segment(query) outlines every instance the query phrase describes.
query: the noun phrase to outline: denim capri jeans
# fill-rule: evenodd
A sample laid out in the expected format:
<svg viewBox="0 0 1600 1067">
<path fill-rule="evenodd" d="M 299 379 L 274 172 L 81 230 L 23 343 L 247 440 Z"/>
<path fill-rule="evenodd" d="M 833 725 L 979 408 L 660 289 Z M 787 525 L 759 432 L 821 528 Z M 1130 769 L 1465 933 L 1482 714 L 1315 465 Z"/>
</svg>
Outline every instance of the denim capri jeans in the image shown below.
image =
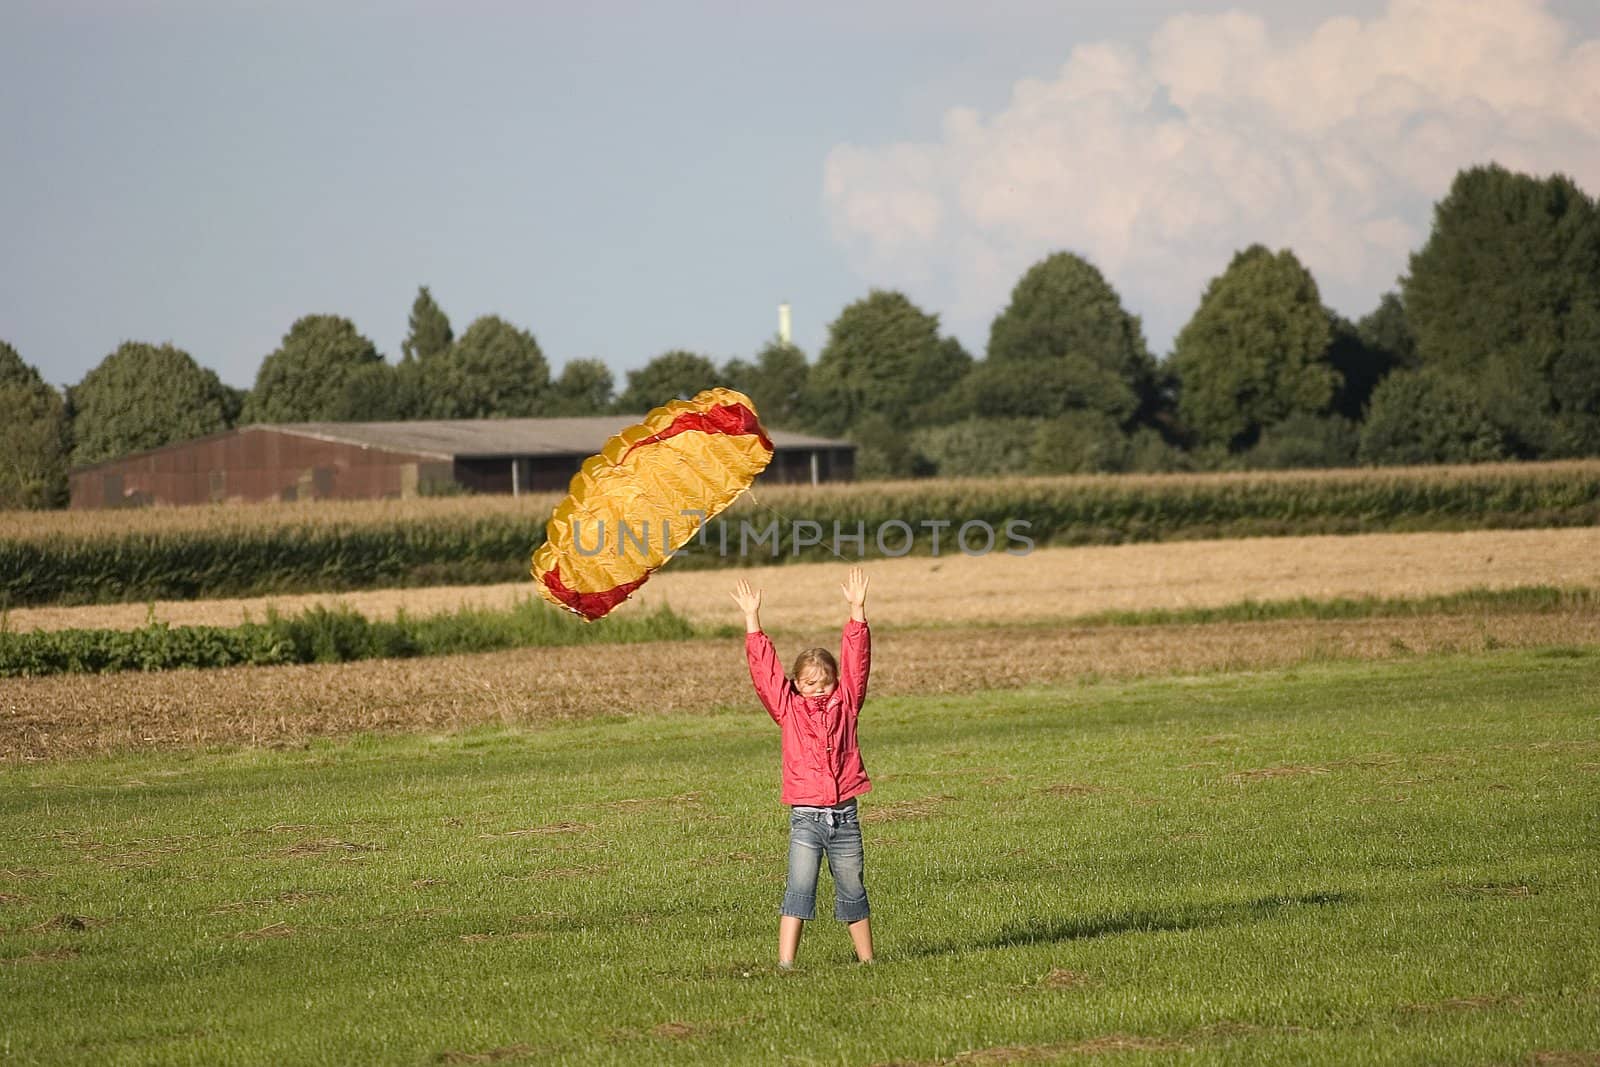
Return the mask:
<svg viewBox="0 0 1600 1067">
<path fill-rule="evenodd" d="M 850 924 L 868 918 L 870 914 L 864 880 L 864 852 L 855 799 L 831 807 L 795 806 L 791 810 L 787 879 L 781 909 L 783 915 L 805 920 L 814 920 L 817 884 L 822 858 L 826 855 L 835 893 L 835 918 Z"/>
</svg>

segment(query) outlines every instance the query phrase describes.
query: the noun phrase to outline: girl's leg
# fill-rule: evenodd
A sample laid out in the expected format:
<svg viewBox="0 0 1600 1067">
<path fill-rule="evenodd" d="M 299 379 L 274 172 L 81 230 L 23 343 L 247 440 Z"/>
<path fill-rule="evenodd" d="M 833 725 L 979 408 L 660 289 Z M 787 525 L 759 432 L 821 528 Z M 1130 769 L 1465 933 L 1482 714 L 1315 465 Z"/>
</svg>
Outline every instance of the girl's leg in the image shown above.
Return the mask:
<svg viewBox="0 0 1600 1067">
<path fill-rule="evenodd" d="M 858 959 L 869 963 L 874 957 L 869 917 L 870 911 L 864 880 L 864 851 L 859 823 L 853 817 L 840 822 L 831 835 L 827 849 L 828 862 L 835 889 L 835 917 L 847 924 Z"/>
<path fill-rule="evenodd" d="M 788 967 L 793 965 L 803 931 L 804 920 L 788 915 L 780 916 L 778 957 L 780 967 Z"/>
<path fill-rule="evenodd" d="M 865 964 L 873 961 L 874 954 L 870 924 L 870 918 L 865 918 L 847 925 L 858 959 Z"/>
<path fill-rule="evenodd" d="M 804 921 L 815 918 L 815 894 L 824 847 L 817 830 L 817 823 L 797 814 L 791 814 L 791 832 L 786 883 L 781 910 L 779 933 L 778 958 L 780 966 L 792 966 L 798 948 Z"/>
</svg>

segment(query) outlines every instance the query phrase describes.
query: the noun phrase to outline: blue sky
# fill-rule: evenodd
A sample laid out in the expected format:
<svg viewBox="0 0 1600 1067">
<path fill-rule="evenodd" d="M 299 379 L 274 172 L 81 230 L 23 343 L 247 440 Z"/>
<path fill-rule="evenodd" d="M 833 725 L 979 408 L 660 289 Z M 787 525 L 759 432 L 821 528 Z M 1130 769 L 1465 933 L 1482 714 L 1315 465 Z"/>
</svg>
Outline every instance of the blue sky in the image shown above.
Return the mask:
<svg viewBox="0 0 1600 1067">
<path fill-rule="evenodd" d="M 56 384 L 73 384 L 123 340 L 170 341 L 241 387 L 301 314 L 343 313 L 395 360 L 417 285 L 427 283 L 459 332 L 478 314 L 496 313 L 534 332 L 555 372 L 570 358 L 603 358 L 619 378 L 669 348 L 748 358 L 775 332 L 777 303 L 793 304 L 796 341 L 815 359 L 834 316 L 873 287 L 902 288 L 980 356 L 990 321 L 1024 268 L 1058 247 L 1085 253 L 1107 273 L 1161 355 L 1231 251 L 1257 240 L 1302 254 L 1334 308 L 1357 317 L 1391 286 L 1455 168 L 1493 158 L 1530 170 L 1563 170 L 1600 193 L 1600 6 L 1589 0 L 1392 0 L 1302 5 L 1166 0 L 1097 4 L 888 2 L 868 5 L 631 4 L 115 2 L 8 0 L 0 10 L 0 335 Z"/>
</svg>

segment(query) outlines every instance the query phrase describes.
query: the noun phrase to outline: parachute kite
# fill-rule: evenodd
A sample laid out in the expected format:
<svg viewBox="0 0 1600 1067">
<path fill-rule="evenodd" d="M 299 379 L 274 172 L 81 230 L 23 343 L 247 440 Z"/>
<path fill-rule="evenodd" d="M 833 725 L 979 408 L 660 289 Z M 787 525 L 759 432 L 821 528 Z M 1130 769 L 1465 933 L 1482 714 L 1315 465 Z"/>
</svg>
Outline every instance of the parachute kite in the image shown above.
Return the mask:
<svg viewBox="0 0 1600 1067">
<path fill-rule="evenodd" d="M 585 461 L 547 525 L 546 540 L 533 554 L 531 573 L 543 598 L 590 621 L 601 618 L 635 591 L 714 516 L 740 496 L 771 460 L 774 448 L 758 420 L 752 400 L 738 391 L 718 388 L 653 409 L 642 422 L 613 435 L 599 454 Z"/>
</svg>

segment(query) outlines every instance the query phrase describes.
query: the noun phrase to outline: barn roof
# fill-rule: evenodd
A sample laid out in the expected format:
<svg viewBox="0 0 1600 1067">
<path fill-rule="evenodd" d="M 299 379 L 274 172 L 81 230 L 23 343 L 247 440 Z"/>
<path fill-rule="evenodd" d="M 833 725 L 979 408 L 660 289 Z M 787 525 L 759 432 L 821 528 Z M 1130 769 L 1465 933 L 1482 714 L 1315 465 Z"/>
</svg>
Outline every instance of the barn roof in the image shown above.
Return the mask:
<svg viewBox="0 0 1600 1067">
<path fill-rule="evenodd" d="M 491 419 L 379 422 L 323 422 L 255 425 L 240 428 L 244 431 L 275 431 L 371 448 L 433 456 L 443 459 L 480 457 L 589 455 L 599 451 L 611 435 L 640 420 L 643 416 L 613 415 L 559 418 Z M 777 430 L 767 430 L 775 449 L 852 448 L 851 442 Z"/>
</svg>

